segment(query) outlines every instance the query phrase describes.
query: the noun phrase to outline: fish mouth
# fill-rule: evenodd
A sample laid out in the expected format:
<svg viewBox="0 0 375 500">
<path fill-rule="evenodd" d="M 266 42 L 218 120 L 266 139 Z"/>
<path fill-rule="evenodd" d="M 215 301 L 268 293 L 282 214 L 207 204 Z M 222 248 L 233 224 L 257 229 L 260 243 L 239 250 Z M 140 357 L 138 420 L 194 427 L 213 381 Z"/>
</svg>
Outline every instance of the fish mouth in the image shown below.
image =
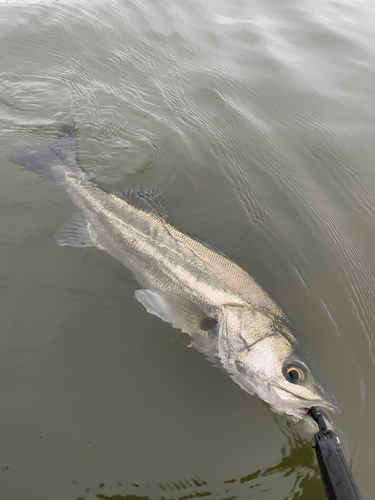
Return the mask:
<svg viewBox="0 0 375 500">
<path fill-rule="evenodd" d="M 308 402 L 302 402 L 303 406 L 292 408 L 293 415 L 299 415 L 302 417 L 308 416 L 311 409 L 313 407 L 324 412 L 325 415 L 327 411 L 337 414 L 341 413 L 340 412 L 339 408 L 335 405 L 327 403 L 320 401 L 314 401 L 312 400 Z"/>
<path fill-rule="evenodd" d="M 287 415 L 295 417 L 298 419 L 310 418 L 309 413 L 310 410 L 313 406 L 320 410 L 327 411 L 337 414 L 341 413 L 333 396 L 329 400 L 317 398 L 318 399 L 306 399 L 298 398 L 292 393 L 281 387 L 274 386 L 270 392 L 270 397 L 268 402 L 273 409 L 278 413 L 283 413 Z"/>
<path fill-rule="evenodd" d="M 336 403 L 326 401 L 318 400 L 313 400 L 305 401 L 303 400 L 298 402 L 300 406 L 296 406 L 295 410 L 300 411 L 304 415 L 308 414 L 312 407 L 325 411 L 329 411 L 336 414 L 341 413 Z"/>
</svg>

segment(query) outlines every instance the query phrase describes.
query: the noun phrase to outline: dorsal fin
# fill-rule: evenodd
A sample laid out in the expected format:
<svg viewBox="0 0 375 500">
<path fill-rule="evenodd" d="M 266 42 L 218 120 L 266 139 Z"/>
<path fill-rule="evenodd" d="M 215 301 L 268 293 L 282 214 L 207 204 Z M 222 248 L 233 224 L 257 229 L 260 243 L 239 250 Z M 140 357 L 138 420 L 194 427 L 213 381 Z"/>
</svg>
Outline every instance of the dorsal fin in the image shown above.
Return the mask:
<svg viewBox="0 0 375 500">
<path fill-rule="evenodd" d="M 136 187 L 127 189 L 123 191 L 114 191 L 110 193 L 125 201 L 129 204 L 142 211 L 152 213 L 168 221 L 168 217 L 165 211 L 162 201 L 163 192 L 159 185 L 152 185 L 154 186 L 142 187 Z"/>
</svg>

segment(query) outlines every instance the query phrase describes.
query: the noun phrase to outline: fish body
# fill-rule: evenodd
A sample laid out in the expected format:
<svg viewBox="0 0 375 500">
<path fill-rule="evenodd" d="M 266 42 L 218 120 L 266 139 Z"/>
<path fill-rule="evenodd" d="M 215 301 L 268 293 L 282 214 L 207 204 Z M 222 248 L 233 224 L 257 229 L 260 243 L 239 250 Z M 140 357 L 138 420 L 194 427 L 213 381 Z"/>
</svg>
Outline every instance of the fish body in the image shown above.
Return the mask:
<svg viewBox="0 0 375 500">
<path fill-rule="evenodd" d="M 64 187 L 79 211 L 61 230 L 56 237 L 58 244 L 82 247 L 95 246 L 116 258 L 132 271 L 143 288 L 134 294 L 148 311 L 190 335 L 194 347 L 225 368 L 239 385 L 249 393 L 255 393 L 277 412 L 287 414 L 296 420 L 307 419 L 307 411 L 312 405 L 338 412 L 335 399 L 321 377 L 313 361 L 297 337 L 293 324 L 281 306 L 254 278 L 228 257 L 210 244 L 192 233 L 179 230 L 170 223 L 162 204 L 160 187 L 133 188 L 123 192 L 107 193 L 93 183 L 82 169 L 79 162 L 77 130 L 73 122 L 66 125 L 49 147 L 24 147 L 10 153 L 9 157 L 11 161 L 47 178 Z"/>
</svg>

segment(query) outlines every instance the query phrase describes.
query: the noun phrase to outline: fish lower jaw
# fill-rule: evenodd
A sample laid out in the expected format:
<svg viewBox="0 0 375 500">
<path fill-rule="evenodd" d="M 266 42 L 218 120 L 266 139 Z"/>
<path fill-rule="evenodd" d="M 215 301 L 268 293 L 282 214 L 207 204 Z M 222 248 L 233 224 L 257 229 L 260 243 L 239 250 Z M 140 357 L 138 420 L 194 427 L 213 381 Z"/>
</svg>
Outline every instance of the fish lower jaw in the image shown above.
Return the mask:
<svg viewBox="0 0 375 500">
<path fill-rule="evenodd" d="M 308 414 L 309 408 L 299 407 L 289 407 L 286 401 L 285 404 L 276 404 L 268 403 L 273 411 L 276 413 L 286 415 L 291 418 L 295 421 L 298 421 L 305 417 Z"/>
<path fill-rule="evenodd" d="M 274 386 L 269 392 L 268 397 L 266 401 L 270 406 L 273 411 L 279 414 L 284 414 L 292 418 L 296 422 L 303 419 L 307 416 L 310 409 L 315 403 L 312 401 L 305 401 L 301 399 L 295 399 L 290 397 L 286 397 L 281 390 Z M 316 402 L 317 406 L 320 406 L 318 402 Z"/>
<path fill-rule="evenodd" d="M 339 412 L 338 408 L 320 401 L 313 401 L 284 398 L 275 392 L 270 393 L 270 397 L 267 402 L 273 411 L 280 414 L 284 414 L 293 419 L 295 422 L 306 419 L 312 406 L 314 406 L 318 409 L 335 413 Z"/>
<path fill-rule="evenodd" d="M 304 402 L 304 401 L 284 396 L 284 392 L 276 386 L 269 386 L 262 384 L 257 381 L 253 380 L 252 383 L 240 376 L 236 373 L 232 373 L 233 380 L 244 390 L 252 395 L 257 395 L 262 400 L 269 405 L 273 412 L 283 415 L 286 415 L 291 418 L 296 422 L 306 417 L 310 408 L 309 401 Z"/>
<path fill-rule="evenodd" d="M 325 411 L 336 413 L 340 412 L 335 404 L 331 404 L 322 400 L 308 400 L 300 399 L 285 391 L 276 385 L 267 385 L 254 378 L 250 380 L 244 377 L 236 371 L 234 369 L 231 374 L 232 379 L 244 390 L 251 395 L 256 395 L 262 400 L 270 406 L 271 410 L 280 415 L 285 415 L 294 422 L 296 423 L 302 420 L 310 420 L 308 413 L 312 406 L 314 406 Z"/>
</svg>

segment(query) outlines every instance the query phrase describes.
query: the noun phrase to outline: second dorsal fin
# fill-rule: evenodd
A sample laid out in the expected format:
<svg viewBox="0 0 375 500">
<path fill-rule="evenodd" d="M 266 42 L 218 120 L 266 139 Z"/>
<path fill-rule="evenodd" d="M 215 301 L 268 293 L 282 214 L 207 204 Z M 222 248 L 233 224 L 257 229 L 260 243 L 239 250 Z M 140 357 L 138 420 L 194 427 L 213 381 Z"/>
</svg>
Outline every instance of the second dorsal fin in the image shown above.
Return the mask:
<svg viewBox="0 0 375 500">
<path fill-rule="evenodd" d="M 142 211 L 152 213 L 168 221 L 168 217 L 164 208 L 162 201 L 163 192 L 159 185 L 152 185 L 154 186 L 142 187 L 136 187 L 127 189 L 123 191 L 113 191 L 111 194 L 126 201 L 129 204 Z"/>
</svg>

